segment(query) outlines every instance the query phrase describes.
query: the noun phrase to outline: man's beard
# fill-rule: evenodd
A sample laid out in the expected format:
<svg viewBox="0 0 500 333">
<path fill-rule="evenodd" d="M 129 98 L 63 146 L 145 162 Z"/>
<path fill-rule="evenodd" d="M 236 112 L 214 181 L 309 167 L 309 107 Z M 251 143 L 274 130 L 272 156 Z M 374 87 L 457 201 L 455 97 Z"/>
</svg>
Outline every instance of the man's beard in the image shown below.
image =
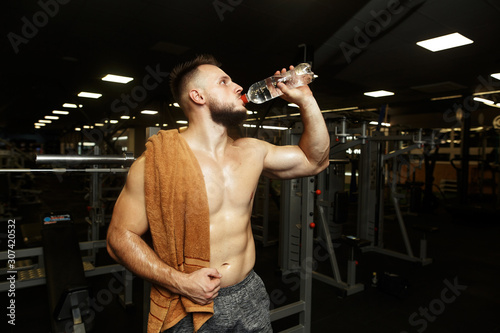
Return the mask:
<svg viewBox="0 0 500 333">
<path fill-rule="evenodd" d="M 216 123 L 221 125 L 227 128 L 235 127 L 241 124 L 246 120 L 248 116 L 245 108 L 242 106 L 242 110 L 238 110 L 226 104 L 220 103 L 217 101 L 211 99 L 210 107 L 210 111 L 212 120 Z"/>
</svg>

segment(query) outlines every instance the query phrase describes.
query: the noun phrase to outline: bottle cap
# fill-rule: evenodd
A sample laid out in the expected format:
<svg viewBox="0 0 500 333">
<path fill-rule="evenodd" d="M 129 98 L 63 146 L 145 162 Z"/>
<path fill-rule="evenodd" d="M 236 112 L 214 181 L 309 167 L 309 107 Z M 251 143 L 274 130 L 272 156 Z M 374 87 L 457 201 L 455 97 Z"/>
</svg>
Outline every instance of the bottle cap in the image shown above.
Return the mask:
<svg viewBox="0 0 500 333">
<path fill-rule="evenodd" d="M 247 104 L 249 102 L 247 98 L 246 94 L 245 94 L 240 97 L 245 104 Z"/>
</svg>

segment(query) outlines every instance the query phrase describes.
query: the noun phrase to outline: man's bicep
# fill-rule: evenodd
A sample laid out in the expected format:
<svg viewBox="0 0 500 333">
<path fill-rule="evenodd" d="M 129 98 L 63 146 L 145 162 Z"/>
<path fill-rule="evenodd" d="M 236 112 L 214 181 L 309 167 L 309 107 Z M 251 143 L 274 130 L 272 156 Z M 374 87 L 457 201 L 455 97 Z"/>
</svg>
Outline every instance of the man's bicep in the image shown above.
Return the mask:
<svg viewBox="0 0 500 333">
<path fill-rule="evenodd" d="M 140 236 L 144 234 L 148 229 L 148 222 L 146 212 L 144 190 L 144 159 L 138 159 L 131 168 L 125 185 L 120 195 L 116 201 L 110 226 L 111 231 L 115 228 L 120 229 L 123 231 L 130 231 Z"/>
<path fill-rule="evenodd" d="M 264 159 L 264 167 L 263 174 L 271 178 L 276 178 L 287 179 L 305 176 L 309 174 L 310 165 L 304 152 L 297 146 L 275 146 L 267 143 L 267 152 Z"/>
</svg>

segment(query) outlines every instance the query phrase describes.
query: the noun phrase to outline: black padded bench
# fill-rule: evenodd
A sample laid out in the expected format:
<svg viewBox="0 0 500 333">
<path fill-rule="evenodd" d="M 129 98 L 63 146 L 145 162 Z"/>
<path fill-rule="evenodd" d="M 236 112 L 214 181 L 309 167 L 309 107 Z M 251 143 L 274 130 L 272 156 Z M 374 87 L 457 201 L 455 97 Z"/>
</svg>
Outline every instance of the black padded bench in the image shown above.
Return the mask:
<svg viewBox="0 0 500 333">
<path fill-rule="evenodd" d="M 42 241 L 44 262 L 50 314 L 51 314 L 51 323 L 53 332 L 63 332 L 84 333 L 90 331 L 92 324 L 89 303 L 89 289 L 85 277 L 77 233 L 69 214 L 65 213 L 50 213 L 43 216 Z"/>
</svg>

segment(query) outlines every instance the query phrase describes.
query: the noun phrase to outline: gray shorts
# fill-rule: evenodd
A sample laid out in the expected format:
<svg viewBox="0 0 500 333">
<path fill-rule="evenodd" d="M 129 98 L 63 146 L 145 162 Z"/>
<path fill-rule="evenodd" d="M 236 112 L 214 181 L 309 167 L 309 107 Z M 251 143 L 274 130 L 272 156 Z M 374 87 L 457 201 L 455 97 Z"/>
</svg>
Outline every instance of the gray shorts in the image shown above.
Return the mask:
<svg viewBox="0 0 500 333">
<path fill-rule="evenodd" d="M 218 333 L 223 332 L 272 332 L 269 309 L 270 303 L 264 284 L 259 276 L 252 270 L 245 279 L 238 284 L 221 289 L 218 296 L 214 300 L 214 315 L 206 322 L 203 325 L 198 332 L 202 333 L 207 332 L 214 332 Z M 192 333 L 194 330 L 193 326 L 192 315 L 190 314 L 173 327 L 163 332 L 166 333 Z"/>
</svg>

